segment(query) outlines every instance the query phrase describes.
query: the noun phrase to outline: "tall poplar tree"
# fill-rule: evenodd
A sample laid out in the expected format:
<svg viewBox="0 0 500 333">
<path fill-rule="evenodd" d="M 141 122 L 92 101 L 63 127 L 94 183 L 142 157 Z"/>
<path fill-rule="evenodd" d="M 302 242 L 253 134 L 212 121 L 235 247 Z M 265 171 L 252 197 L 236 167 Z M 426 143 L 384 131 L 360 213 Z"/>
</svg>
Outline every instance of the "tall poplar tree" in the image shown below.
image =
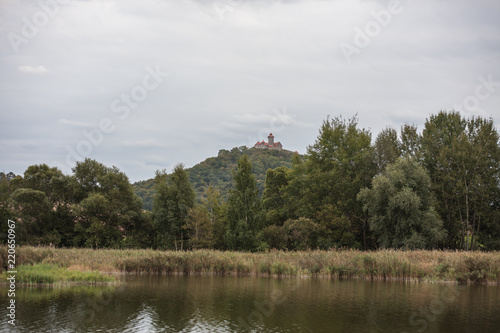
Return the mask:
<svg viewBox="0 0 500 333">
<path fill-rule="evenodd" d="M 237 161 L 237 169 L 233 172 L 234 180 L 234 188 L 231 192 L 228 201 L 228 223 L 226 228 L 225 239 L 228 248 L 234 250 L 251 250 L 255 248 L 255 240 L 257 232 L 262 229 L 263 223 L 261 203 L 258 194 L 259 193 L 255 177 L 252 173 L 252 165 L 245 154 Z"/>
<path fill-rule="evenodd" d="M 155 226 L 159 233 L 159 246 L 165 246 L 173 245 L 176 250 L 183 250 L 185 238 L 185 227 L 190 209 L 194 207 L 195 199 L 195 193 L 192 187 L 187 174 L 182 164 L 178 164 L 174 169 L 173 173 L 169 176 L 163 171 L 157 171 L 156 176 L 156 188 L 157 192 L 154 199 L 154 208 L 153 213 Z"/>
<path fill-rule="evenodd" d="M 377 173 L 383 172 L 388 164 L 394 163 L 401 155 L 401 144 L 398 139 L 398 135 L 396 130 L 390 127 L 387 127 L 380 132 L 377 136 L 374 147 L 374 161 L 377 167 Z"/>
<path fill-rule="evenodd" d="M 175 168 L 171 176 L 171 185 L 169 188 L 170 206 L 171 230 L 176 250 L 178 249 L 183 250 L 183 246 L 185 239 L 184 225 L 187 223 L 187 220 L 190 209 L 194 207 L 195 201 L 195 193 L 189 180 L 189 177 L 182 164 L 178 164 Z"/>
<path fill-rule="evenodd" d="M 480 117 L 464 118 L 457 112 L 448 112 L 442 111 L 436 115 L 432 115 L 426 122 L 422 135 L 423 162 L 430 174 L 432 180 L 434 193 L 439 202 L 438 209 L 448 231 L 448 238 L 445 247 L 459 248 L 467 250 L 477 248 L 481 242 L 490 242 L 488 233 L 482 235 L 483 240 L 479 239 L 483 229 L 498 234 L 498 216 L 500 188 L 500 156 L 499 135 L 491 119 L 484 119 Z"/>
</svg>

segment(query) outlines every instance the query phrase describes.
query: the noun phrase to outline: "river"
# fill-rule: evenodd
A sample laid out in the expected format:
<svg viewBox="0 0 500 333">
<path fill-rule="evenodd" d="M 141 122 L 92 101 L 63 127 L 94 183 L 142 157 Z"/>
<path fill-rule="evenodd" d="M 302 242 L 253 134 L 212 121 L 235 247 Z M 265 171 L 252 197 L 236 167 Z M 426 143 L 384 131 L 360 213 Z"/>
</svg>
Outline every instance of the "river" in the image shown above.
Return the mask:
<svg viewBox="0 0 500 333">
<path fill-rule="evenodd" d="M 277 278 L 213 276 L 122 276 L 123 282 L 114 286 L 16 287 L 16 326 L 9 325 L 6 306 L 9 301 L 6 287 L 1 287 L 1 332 L 222 332 L 451 332 L 500 332 L 500 288 L 496 286 L 460 286 L 449 284 L 413 283 L 352 280 L 333 280 L 318 278 Z"/>
</svg>

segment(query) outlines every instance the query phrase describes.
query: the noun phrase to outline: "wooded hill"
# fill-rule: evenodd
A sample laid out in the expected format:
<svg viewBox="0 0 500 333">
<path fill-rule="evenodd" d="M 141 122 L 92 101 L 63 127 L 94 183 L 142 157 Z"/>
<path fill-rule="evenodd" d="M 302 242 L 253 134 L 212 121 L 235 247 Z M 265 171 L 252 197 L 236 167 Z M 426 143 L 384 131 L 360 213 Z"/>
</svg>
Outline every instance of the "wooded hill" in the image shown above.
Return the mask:
<svg viewBox="0 0 500 333">
<path fill-rule="evenodd" d="M 252 172 L 256 179 L 260 195 L 264 192 L 266 172 L 269 169 L 274 169 L 281 166 L 291 168 L 293 155 L 297 153 L 286 150 L 267 150 L 243 147 L 236 147 L 230 150 L 223 149 L 219 151 L 218 156 L 209 158 L 186 170 L 190 181 L 196 193 L 198 200 L 200 200 L 204 197 L 206 188 L 211 185 L 219 191 L 223 200 L 227 200 L 233 181 L 233 171 L 236 169 L 237 161 L 242 155 L 247 155 L 253 167 Z M 135 194 L 139 196 L 143 201 L 145 210 L 153 211 L 153 198 L 155 191 L 155 179 L 152 178 L 147 180 L 136 182 L 132 184 Z"/>
</svg>

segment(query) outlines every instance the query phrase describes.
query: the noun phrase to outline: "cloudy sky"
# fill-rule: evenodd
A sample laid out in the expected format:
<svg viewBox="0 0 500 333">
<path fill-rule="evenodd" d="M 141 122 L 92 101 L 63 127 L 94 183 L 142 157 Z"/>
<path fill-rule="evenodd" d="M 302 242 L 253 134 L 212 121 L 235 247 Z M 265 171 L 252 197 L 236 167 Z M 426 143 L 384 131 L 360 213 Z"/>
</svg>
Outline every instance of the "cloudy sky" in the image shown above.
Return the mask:
<svg viewBox="0 0 500 333">
<path fill-rule="evenodd" d="M 37 1 L 1 0 L 0 8 L 0 170 L 22 174 L 29 165 L 46 163 L 70 173 L 75 161 L 89 156 L 109 166 L 116 165 L 134 181 L 151 178 L 158 169 L 171 169 L 180 162 L 189 167 L 225 149 L 243 145 L 251 146 L 271 131 L 286 149 L 305 153 L 307 146 L 314 143 L 320 125 L 328 115 L 350 117 L 357 114 L 360 126 L 370 129 L 374 138 L 386 125 L 398 128 L 405 123 L 415 123 L 420 129 L 428 116 L 441 110 L 457 109 L 467 116 L 492 117 L 498 126 L 500 119 L 500 2 L 496 0 L 440 0 L 430 1 L 332 0 L 119 0 L 43 0 Z"/>
</svg>

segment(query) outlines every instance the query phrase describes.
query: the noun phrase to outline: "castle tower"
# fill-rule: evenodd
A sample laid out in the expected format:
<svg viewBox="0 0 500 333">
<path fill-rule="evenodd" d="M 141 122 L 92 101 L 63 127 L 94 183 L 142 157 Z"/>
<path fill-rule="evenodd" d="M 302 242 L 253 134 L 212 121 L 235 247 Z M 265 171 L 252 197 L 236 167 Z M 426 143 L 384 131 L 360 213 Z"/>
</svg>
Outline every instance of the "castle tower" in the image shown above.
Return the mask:
<svg viewBox="0 0 500 333">
<path fill-rule="evenodd" d="M 274 137 L 272 133 L 270 133 L 268 137 L 268 145 L 271 147 L 275 146 L 274 145 Z"/>
</svg>

